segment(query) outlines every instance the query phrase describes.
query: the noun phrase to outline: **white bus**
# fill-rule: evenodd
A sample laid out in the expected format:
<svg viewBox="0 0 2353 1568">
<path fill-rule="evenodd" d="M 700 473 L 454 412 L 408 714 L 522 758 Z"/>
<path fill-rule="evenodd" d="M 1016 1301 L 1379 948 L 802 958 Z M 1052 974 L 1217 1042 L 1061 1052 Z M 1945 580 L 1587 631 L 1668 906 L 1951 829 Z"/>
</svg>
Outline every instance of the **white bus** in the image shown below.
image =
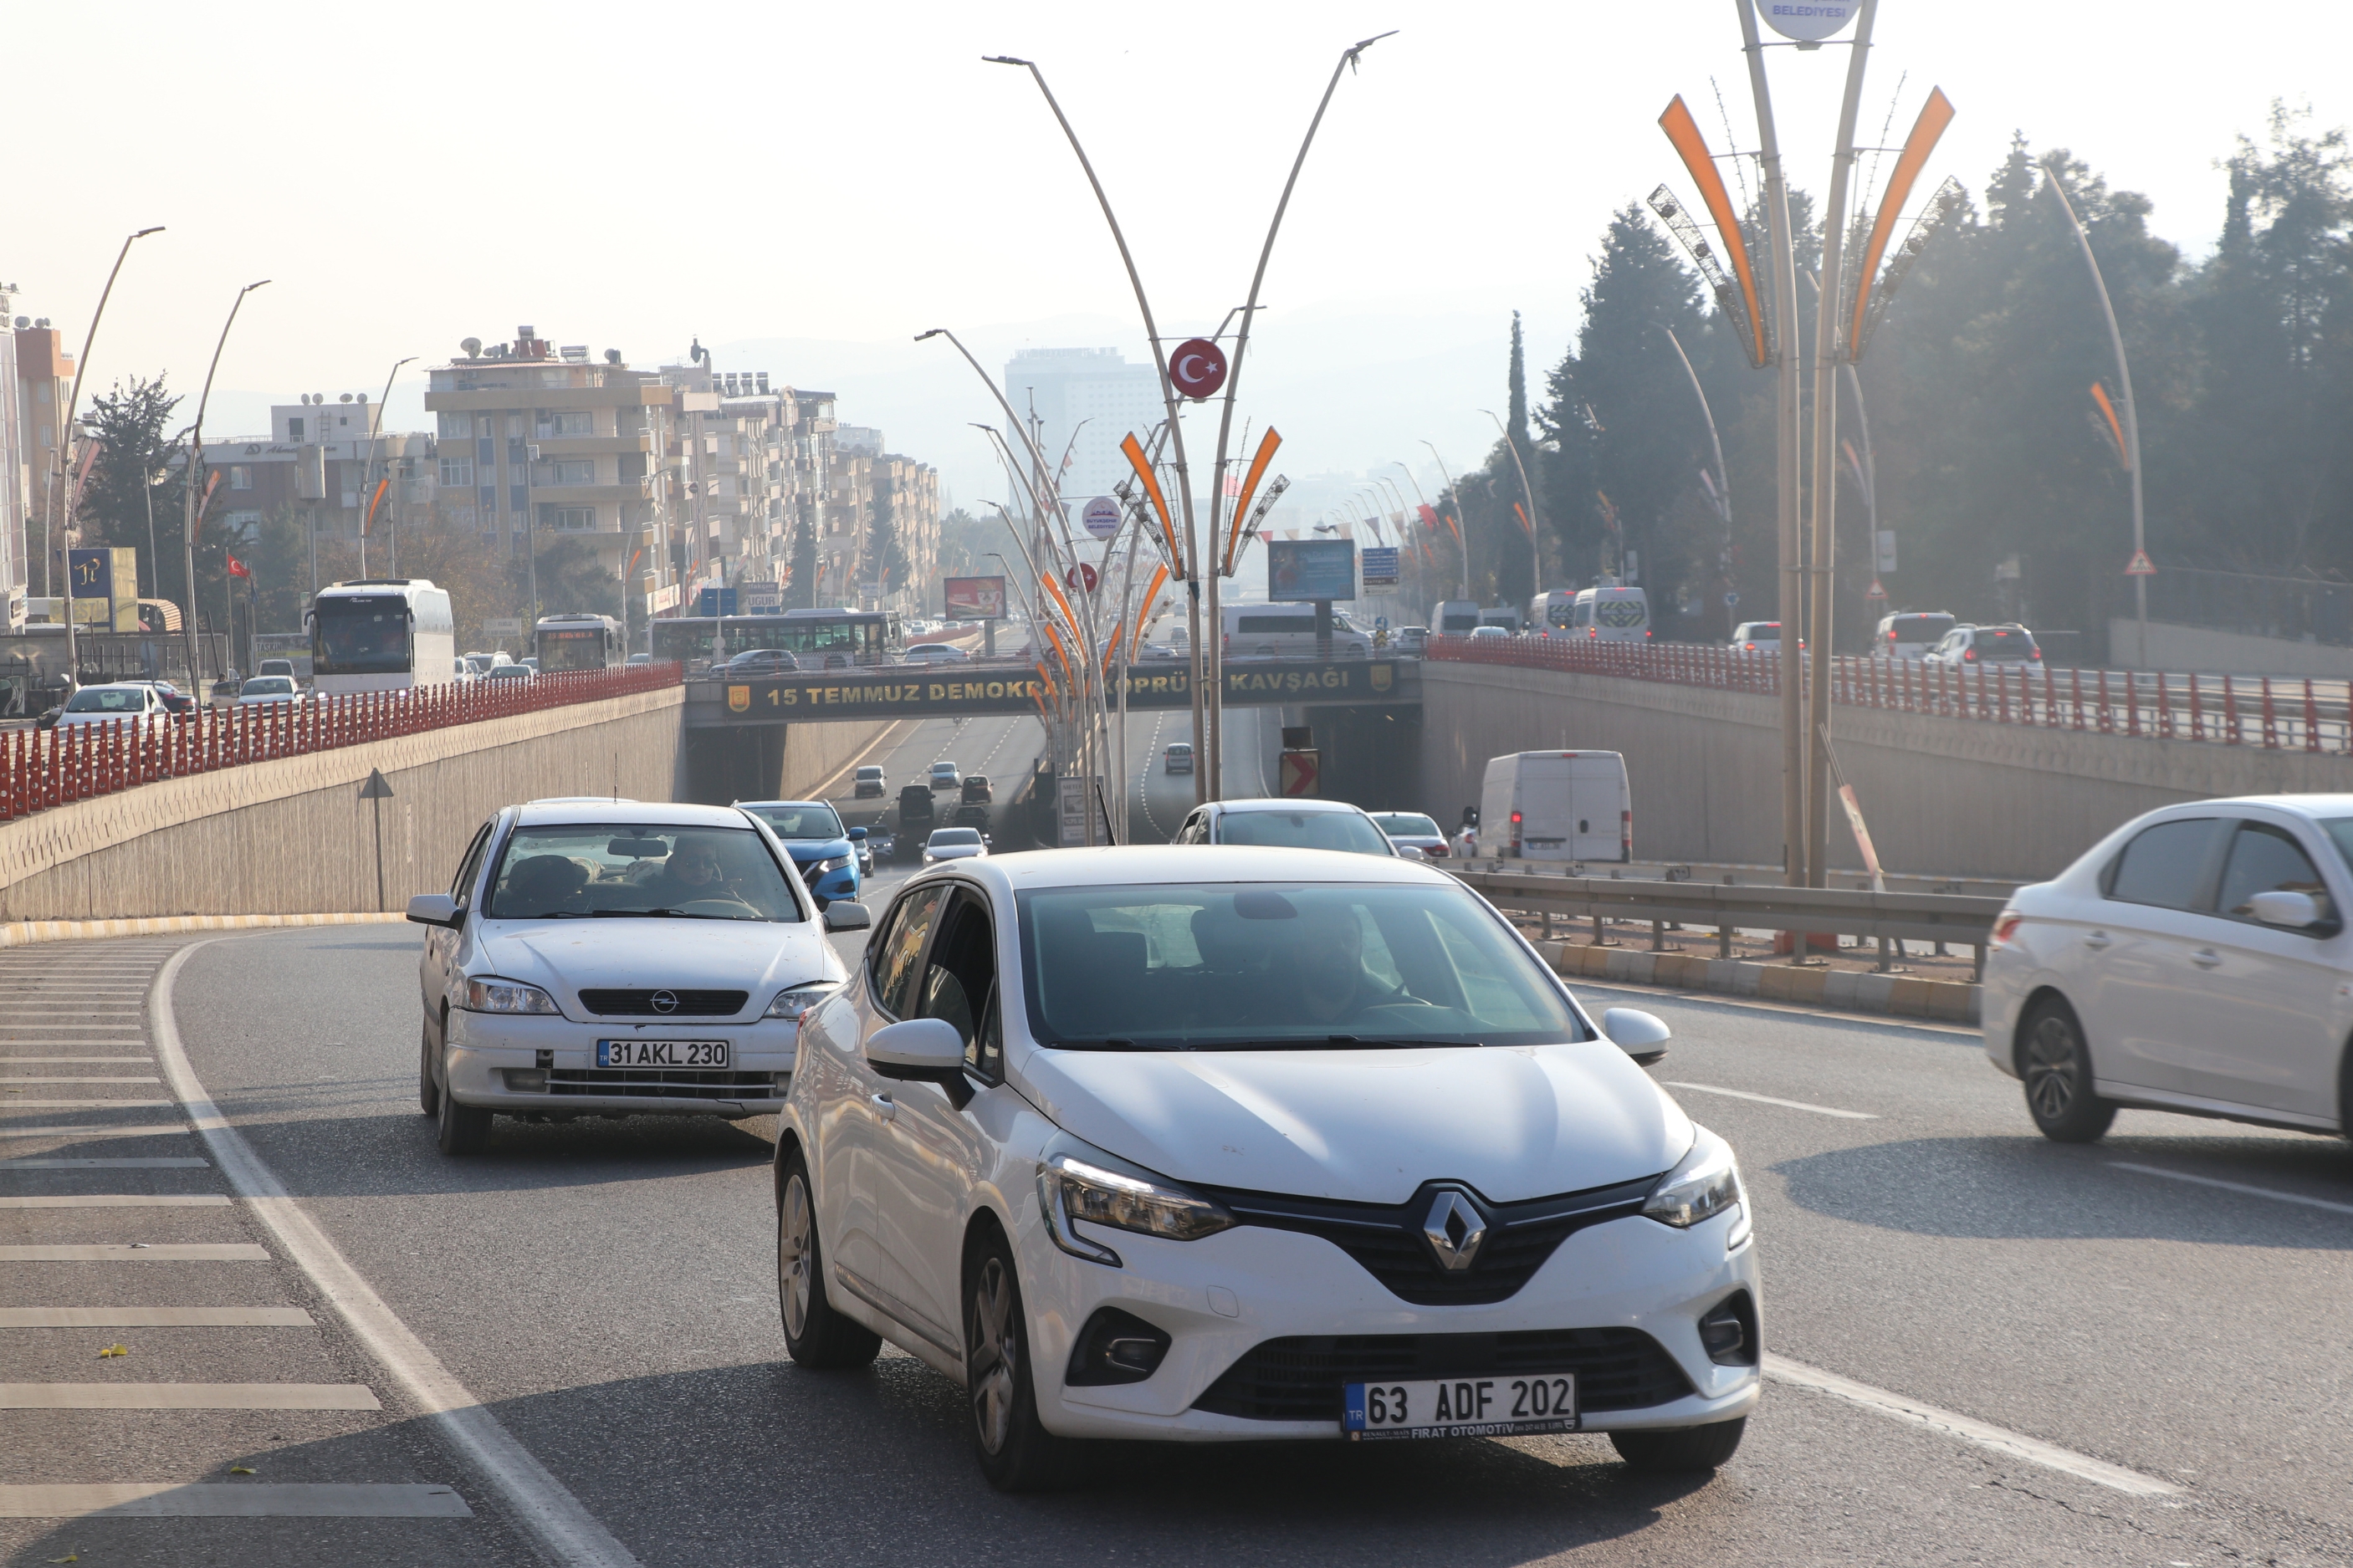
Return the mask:
<svg viewBox="0 0 2353 1568">
<path fill-rule="evenodd" d="M 419 579 L 366 579 L 332 584 L 319 591 L 304 618 L 311 636 L 312 689 L 322 695 L 408 689 L 452 683 L 456 655 L 450 596 L 429 581 Z"/>
<path fill-rule="evenodd" d="M 534 651 L 540 674 L 621 668 L 627 661 L 626 634 L 619 622 L 608 616 L 575 612 L 543 616 L 534 627 Z"/>
</svg>

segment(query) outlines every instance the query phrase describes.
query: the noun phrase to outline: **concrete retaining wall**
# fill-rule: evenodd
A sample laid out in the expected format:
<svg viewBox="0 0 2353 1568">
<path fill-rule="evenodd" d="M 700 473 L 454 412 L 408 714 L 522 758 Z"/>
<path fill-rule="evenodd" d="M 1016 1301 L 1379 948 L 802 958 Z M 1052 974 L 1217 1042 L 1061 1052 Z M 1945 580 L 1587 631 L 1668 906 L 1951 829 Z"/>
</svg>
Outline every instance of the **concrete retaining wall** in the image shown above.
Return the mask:
<svg viewBox="0 0 2353 1568">
<path fill-rule="evenodd" d="M 373 806 L 356 797 L 372 769 L 383 769 L 396 794 L 382 805 L 385 907 L 398 910 L 411 892 L 444 889 L 475 827 L 499 806 L 540 796 L 614 793 L 652 802 L 678 797 L 683 692 L 675 688 L 166 781 L 0 824 L 0 922 L 224 914 L 238 915 L 375 910 L 378 907 Z"/>
<path fill-rule="evenodd" d="M 2152 621 L 2147 626 L 2147 657 L 2137 668 L 2337 679 L 2353 679 L 2353 647 L 2258 637 Z M 2133 668 L 2138 624 L 2129 616 L 2109 620 L 2109 647 L 2113 668 Z"/>
<path fill-rule="evenodd" d="M 1883 866 L 1894 871 L 2033 880 L 2053 875 L 2113 827 L 2141 812 L 2180 801 L 2248 794 L 2353 790 L 2353 758 L 1956 721 L 1842 707 L 1834 710 L 1833 741 L 1841 767 L 1858 793 Z M 1521 750 L 1586 749 L 1624 752 L 1633 792 L 1635 852 L 1641 858 L 1781 865 L 1781 757 L 1778 698 L 1518 668 L 1430 661 L 1423 669 L 1422 784 L 1426 807 L 1451 827 L 1478 795 L 1486 758 Z M 1833 870 L 1862 870 L 1861 858 L 1833 802 L 1828 850 Z"/>
</svg>

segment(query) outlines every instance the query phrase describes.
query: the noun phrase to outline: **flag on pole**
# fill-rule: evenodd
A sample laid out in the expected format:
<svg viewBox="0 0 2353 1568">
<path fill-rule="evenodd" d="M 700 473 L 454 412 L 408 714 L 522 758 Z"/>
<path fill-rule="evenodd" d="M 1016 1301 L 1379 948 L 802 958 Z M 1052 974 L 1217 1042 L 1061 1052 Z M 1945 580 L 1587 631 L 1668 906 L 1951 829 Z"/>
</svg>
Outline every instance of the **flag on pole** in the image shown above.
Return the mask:
<svg viewBox="0 0 2353 1568">
<path fill-rule="evenodd" d="M 252 574 L 248 564 L 240 561 L 232 553 L 227 553 L 227 575 L 250 579 Z"/>
<path fill-rule="evenodd" d="M 1435 531 L 1438 526 L 1438 514 L 1434 509 L 1426 503 L 1418 505 L 1418 516 L 1427 531 Z"/>
</svg>

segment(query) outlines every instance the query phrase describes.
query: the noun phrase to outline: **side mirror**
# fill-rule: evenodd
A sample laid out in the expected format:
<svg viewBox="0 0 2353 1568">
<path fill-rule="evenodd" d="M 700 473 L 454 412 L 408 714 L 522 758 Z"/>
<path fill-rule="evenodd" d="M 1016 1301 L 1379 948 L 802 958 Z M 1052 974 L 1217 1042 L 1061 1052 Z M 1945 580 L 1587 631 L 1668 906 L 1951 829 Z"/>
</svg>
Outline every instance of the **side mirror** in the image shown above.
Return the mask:
<svg viewBox="0 0 2353 1568">
<path fill-rule="evenodd" d="M 854 842 L 863 842 L 869 837 L 869 830 L 862 826 L 849 828 L 847 835 L 848 838 Z"/>
<path fill-rule="evenodd" d="M 1425 860 L 1429 858 L 1419 847 L 1409 845 L 1395 845 L 1395 849 L 1399 858 L 1419 861 Z"/>
<path fill-rule="evenodd" d="M 915 1018 L 887 1026 L 868 1036 L 862 1051 L 867 1062 L 881 1077 L 900 1081 L 934 1082 L 955 1089 L 962 1089 L 965 1046 L 955 1026 L 939 1018 Z"/>
<path fill-rule="evenodd" d="M 2297 930 L 2306 929 L 2320 923 L 2323 918 L 2319 904 L 2310 894 L 2292 890 L 2271 890 L 2253 894 L 2249 900 L 2250 911 L 2255 920 L 2264 924 Z"/>
<path fill-rule="evenodd" d="M 454 929 L 462 923 L 462 913 L 453 898 L 446 894 L 421 894 L 412 896 L 407 904 L 406 917 L 408 921 L 438 927 Z"/>
<path fill-rule="evenodd" d="M 870 929 L 871 925 L 871 910 L 861 903 L 846 900 L 836 900 L 828 903 L 822 911 L 825 927 L 828 934 Z"/>
<path fill-rule="evenodd" d="M 1611 1008 L 1605 1011 L 1601 1021 L 1604 1035 L 1640 1065 L 1648 1066 L 1664 1058 L 1671 1037 L 1671 1029 L 1662 1020 L 1645 1011 L 1628 1008 Z"/>
</svg>

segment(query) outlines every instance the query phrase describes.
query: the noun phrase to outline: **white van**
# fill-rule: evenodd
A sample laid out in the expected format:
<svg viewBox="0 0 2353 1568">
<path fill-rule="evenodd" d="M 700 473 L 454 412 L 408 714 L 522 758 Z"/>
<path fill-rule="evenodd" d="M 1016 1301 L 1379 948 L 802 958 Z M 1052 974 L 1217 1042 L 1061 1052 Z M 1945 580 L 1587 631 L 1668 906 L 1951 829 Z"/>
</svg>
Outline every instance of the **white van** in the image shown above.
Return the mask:
<svg viewBox="0 0 2353 1568">
<path fill-rule="evenodd" d="M 1318 655 L 1314 606 L 1301 604 L 1221 605 L 1225 658 L 1238 659 L 1255 658 L 1315 658 Z M 1373 649 L 1370 637 L 1356 628 L 1344 612 L 1335 606 L 1332 613 L 1332 658 L 1370 658 Z"/>
<path fill-rule="evenodd" d="M 1596 640 L 1643 641 L 1653 636 L 1645 592 L 1639 586 L 1603 585 L 1579 592 L 1575 596 L 1570 619 L 1570 634 Z"/>
<path fill-rule="evenodd" d="M 1577 595 L 1570 591 L 1554 591 L 1537 595 L 1530 601 L 1525 624 L 1533 636 L 1567 636 L 1574 623 L 1574 611 Z"/>
<path fill-rule="evenodd" d="M 1430 629 L 1433 634 L 1447 636 L 1464 636 L 1480 625 L 1480 607 L 1474 600 L 1440 601 L 1432 611 Z"/>
<path fill-rule="evenodd" d="M 1959 624 L 1956 616 L 1949 613 L 1905 611 L 1883 616 L 1878 624 L 1873 652 L 1879 656 L 1900 660 L 1920 660 Z"/>
<path fill-rule="evenodd" d="M 1480 812 L 1482 852 L 1501 858 L 1560 861 L 1625 862 L 1631 860 L 1630 788 L 1622 754 L 1612 752 L 1524 752 L 1488 760 L 1484 774 Z"/>
</svg>

